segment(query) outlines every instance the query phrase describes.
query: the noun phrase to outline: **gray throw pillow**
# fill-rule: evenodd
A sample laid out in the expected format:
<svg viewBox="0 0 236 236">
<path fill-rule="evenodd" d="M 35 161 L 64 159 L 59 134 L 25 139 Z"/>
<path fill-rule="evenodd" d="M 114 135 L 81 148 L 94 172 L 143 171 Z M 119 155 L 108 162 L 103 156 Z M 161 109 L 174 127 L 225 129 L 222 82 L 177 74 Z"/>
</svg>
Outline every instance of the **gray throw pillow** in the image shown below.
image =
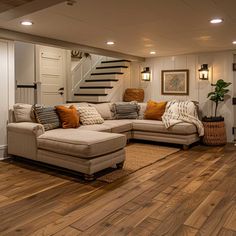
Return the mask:
<svg viewBox="0 0 236 236">
<path fill-rule="evenodd" d="M 34 111 L 37 122 L 43 125 L 45 129 L 45 131 L 61 127 L 61 126 L 58 114 L 57 115 L 55 107 L 46 107 L 39 105 L 35 104 L 37 105 L 33 105 L 32 110 L 33 108 L 33 112 Z"/>
<path fill-rule="evenodd" d="M 111 110 L 113 113 L 114 120 L 115 119 L 137 119 L 139 117 L 139 113 L 140 107 L 136 102 L 132 102 L 130 103 L 114 103 Z"/>
</svg>

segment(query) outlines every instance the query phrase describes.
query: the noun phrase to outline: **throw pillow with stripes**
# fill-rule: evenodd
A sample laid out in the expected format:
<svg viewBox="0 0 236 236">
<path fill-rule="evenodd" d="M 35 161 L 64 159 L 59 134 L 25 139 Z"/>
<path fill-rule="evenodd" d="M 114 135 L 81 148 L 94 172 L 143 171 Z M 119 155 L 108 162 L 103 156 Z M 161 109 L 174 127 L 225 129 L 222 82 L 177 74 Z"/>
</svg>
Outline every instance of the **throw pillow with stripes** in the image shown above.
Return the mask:
<svg viewBox="0 0 236 236">
<path fill-rule="evenodd" d="M 112 106 L 112 111 L 114 115 L 114 119 L 137 119 L 139 117 L 139 113 L 140 107 L 136 102 L 132 102 L 130 103 L 114 103 Z"/>
<path fill-rule="evenodd" d="M 55 107 L 45 107 L 37 104 L 33 106 L 33 111 L 34 111 L 37 122 L 43 125 L 45 129 L 45 131 L 61 127 L 61 126 L 58 114 L 57 113 Z"/>
</svg>

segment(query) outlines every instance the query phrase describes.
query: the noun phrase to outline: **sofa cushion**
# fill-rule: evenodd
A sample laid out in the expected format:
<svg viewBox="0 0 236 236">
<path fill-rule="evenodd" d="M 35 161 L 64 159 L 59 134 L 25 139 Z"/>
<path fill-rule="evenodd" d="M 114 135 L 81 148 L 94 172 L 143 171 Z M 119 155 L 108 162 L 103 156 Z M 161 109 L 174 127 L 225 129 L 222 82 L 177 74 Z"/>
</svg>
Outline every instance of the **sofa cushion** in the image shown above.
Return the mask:
<svg viewBox="0 0 236 236">
<path fill-rule="evenodd" d="M 138 119 L 144 119 L 144 115 L 147 105 L 147 103 L 138 103 L 139 107 L 140 105 L 139 115 Z"/>
<path fill-rule="evenodd" d="M 80 115 L 80 120 L 83 125 L 102 124 L 104 121 L 104 120 L 94 107 L 78 107 L 79 117 Z"/>
<path fill-rule="evenodd" d="M 44 127 L 45 131 L 57 128 L 59 128 L 61 125 L 59 118 L 59 116 L 57 115 L 55 107 L 46 107 L 39 105 L 36 104 L 35 106 L 34 104 L 32 108 L 35 114 L 36 119 L 38 123 L 42 124 Z"/>
<path fill-rule="evenodd" d="M 137 119 L 139 115 L 139 112 L 140 108 L 137 102 L 132 102 L 128 103 L 124 102 L 125 103 L 116 103 L 112 104 L 111 110 L 113 113 L 113 118 L 116 119 Z"/>
<path fill-rule="evenodd" d="M 94 107 L 104 120 L 110 120 L 112 119 L 111 104 L 113 103 L 102 103 L 100 104 L 89 104 L 89 106 Z"/>
<path fill-rule="evenodd" d="M 104 125 L 108 126 L 111 130 L 112 133 L 120 133 L 127 132 L 132 130 L 132 121 L 134 120 L 129 120 L 130 119 L 126 120 L 105 120 Z"/>
<path fill-rule="evenodd" d="M 57 153 L 78 157 L 88 159 L 86 158 L 91 158 L 103 155 L 114 152 L 125 147 L 126 143 L 126 137 L 121 134 L 115 134 L 102 132 L 82 130 L 78 129 L 57 129 L 51 130 L 46 132 L 42 135 L 37 138 L 38 148 L 41 149 L 51 151 Z"/>
<path fill-rule="evenodd" d="M 179 134 L 192 134 L 197 133 L 197 129 L 196 128 L 193 124 L 185 123 L 180 123 L 168 129 L 165 128 L 165 126 L 162 121 L 154 120 L 134 120 L 133 123 L 133 130 L 141 131 L 154 132 L 166 133 Z"/>
<path fill-rule="evenodd" d="M 34 113 L 32 111 L 32 105 L 28 104 L 24 104 L 18 103 L 13 106 L 15 119 L 16 122 L 34 122 L 36 121 L 34 115 Z"/>
<path fill-rule="evenodd" d="M 148 100 L 147 106 L 145 111 L 144 116 L 145 119 L 156 120 L 161 120 L 163 114 L 164 114 L 167 102 L 157 102 L 150 100 L 149 102 Z"/>
<path fill-rule="evenodd" d="M 104 124 L 95 124 L 93 125 L 82 125 L 77 129 L 81 130 L 85 130 L 96 131 L 107 132 L 111 132 L 111 127 L 108 126 Z"/>
<path fill-rule="evenodd" d="M 79 126 L 79 116 L 75 106 L 73 105 L 72 104 L 69 108 L 64 106 L 56 106 L 56 110 L 59 116 L 62 126 L 62 128 L 78 128 Z"/>
</svg>

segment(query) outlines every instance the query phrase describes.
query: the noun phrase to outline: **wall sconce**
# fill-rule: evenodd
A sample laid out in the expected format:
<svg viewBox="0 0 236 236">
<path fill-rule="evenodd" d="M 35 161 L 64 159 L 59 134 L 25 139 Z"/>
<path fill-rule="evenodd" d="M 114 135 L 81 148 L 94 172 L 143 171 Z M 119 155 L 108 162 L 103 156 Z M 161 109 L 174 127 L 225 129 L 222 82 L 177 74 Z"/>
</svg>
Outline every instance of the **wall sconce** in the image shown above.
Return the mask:
<svg viewBox="0 0 236 236">
<path fill-rule="evenodd" d="M 202 64 L 200 69 L 199 70 L 199 79 L 204 80 L 208 80 L 209 73 L 208 64 Z"/>
<path fill-rule="evenodd" d="M 151 72 L 149 67 L 144 67 L 142 73 L 141 71 L 142 76 L 142 80 L 145 81 L 150 81 L 151 79 Z"/>
</svg>

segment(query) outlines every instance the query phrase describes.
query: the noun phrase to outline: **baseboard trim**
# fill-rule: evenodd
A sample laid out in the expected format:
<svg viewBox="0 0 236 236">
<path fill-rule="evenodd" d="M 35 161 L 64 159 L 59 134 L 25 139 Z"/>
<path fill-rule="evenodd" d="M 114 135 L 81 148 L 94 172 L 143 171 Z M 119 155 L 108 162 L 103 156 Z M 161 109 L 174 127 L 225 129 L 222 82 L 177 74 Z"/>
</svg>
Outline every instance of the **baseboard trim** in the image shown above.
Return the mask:
<svg viewBox="0 0 236 236">
<path fill-rule="evenodd" d="M 10 158 L 11 157 L 7 155 L 7 145 L 0 145 L 0 161 L 3 160 Z"/>
</svg>

